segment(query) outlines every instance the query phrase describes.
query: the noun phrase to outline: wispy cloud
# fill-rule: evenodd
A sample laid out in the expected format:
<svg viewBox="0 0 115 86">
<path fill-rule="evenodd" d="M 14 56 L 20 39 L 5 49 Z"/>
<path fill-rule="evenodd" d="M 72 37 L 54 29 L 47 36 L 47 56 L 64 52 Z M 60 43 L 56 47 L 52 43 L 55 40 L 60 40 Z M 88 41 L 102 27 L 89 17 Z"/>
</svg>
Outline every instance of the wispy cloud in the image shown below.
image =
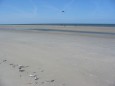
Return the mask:
<svg viewBox="0 0 115 86">
<path fill-rule="evenodd" d="M 62 10 L 66 10 L 69 9 L 72 4 L 73 4 L 75 0 L 70 0 L 70 2 L 69 2 L 65 5 L 64 6 Z"/>
<path fill-rule="evenodd" d="M 38 8 L 35 6 L 34 5 L 33 11 L 33 15 L 36 16 L 37 16 L 38 12 Z"/>
<path fill-rule="evenodd" d="M 64 4 L 63 7 L 64 8 L 60 8 L 50 4 L 49 2 L 45 1 L 44 0 L 44 5 L 41 6 L 43 6 L 53 10 L 60 11 L 69 9 L 74 2 L 76 0 L 70 0 L 70 1 Z"/>
<path fill-rule="evenodd" d="M 34 1 L 35 0 L 30 0 L 30 2 L 32 6 L 33 9 L 32 12 L 34 16 L 37 16 L 38 12 L 38 8 Z"/>
<path fill-rule="evenodd" d="M 52 5 L 46 4 L 42 6 L 53 10 L 59 11 L 61 10 Z"/>
<path fill-rule="evenodd" d="M 29 11 L 26 10 L 26 9 L 22 9 L 23 8 L 17 7 L 16 5 L 12 5 L 8 3 L 5 3 L 5 2 L 3 3 L 4 5 L 3 5 L 3 8 L 6 8 L 7 10 L 10 10 L 10 13 L 9 16 L 18 16 L 23 18 L 35 18 L 37 15 L 38 14 L 38 9 L 36 5 L 33 0 L 31 0 L 25 4 L 27 4 L 29 5 L 29 4 L 32 4 L 30 6 L 31 9 L 29 9 Z M 1 0 L 0 0 L 1 1 Z M 32 10 L 31 10 L 32 9 Z M 6 11 L 7 12 L 7 11 Z M 5 15 L 4 16 L 5 16 Z"/>
</svg>

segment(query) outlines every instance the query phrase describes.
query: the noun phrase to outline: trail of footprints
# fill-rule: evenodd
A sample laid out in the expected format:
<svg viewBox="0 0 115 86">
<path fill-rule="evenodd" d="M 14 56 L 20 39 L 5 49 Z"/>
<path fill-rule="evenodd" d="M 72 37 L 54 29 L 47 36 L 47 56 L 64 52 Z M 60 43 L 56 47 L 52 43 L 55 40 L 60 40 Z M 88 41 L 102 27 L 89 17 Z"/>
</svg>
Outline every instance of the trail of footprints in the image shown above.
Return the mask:
<svg viewBox="0 0 115 86">
<path fill-rule="evenodd" d="M 38 86 L 37 84 L 38 84 L 42 84 L 40 85 L 39 86 L 41 86 L 42 85 L 46 83 L 51 83 L 55 83 L 55 80 L 54 79 L 50 80 L 46 80 L 39 82 L 40 78 L 36 73 L 38 72 L 34 72 L 31 74 L 28 73 L 30 72 L 25 69 L 30 67 L 31 66 L 18 65 L 19 64 L 7 63 L 9 62 L 5 59 L 4 58 L 1 62 L 0 60 L 0 64 L 5 63 L 6 63 L 11 66 L 11 67 L 16 69 L 21 73 L 26 72 L 28 74 L 28 78 L 32 78 L 33 80 L 33 82 L 27 82 L 28 86 L 29 85 L 31 84 L 33 86 L 32 84 L 36 84 Z M 20 74 L 19 76 L 21 79 L 22 75 L 22 74 Z M 43 70 L 40 71 L 41 73 L 45 71 Z M 65 84 L 60 85 L 63 86 L 65 86 Z M 52 85 L 55 86 L 54 84 Z M 27 76 L 26 75 L 26 77 L 27 77 Z"/>
</svg>

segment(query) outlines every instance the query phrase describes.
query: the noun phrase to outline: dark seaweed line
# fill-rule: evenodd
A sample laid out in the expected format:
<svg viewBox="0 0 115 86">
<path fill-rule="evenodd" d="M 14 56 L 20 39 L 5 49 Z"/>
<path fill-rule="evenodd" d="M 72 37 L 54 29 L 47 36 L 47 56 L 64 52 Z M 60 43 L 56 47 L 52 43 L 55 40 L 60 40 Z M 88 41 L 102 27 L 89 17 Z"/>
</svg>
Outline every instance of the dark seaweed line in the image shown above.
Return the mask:
<svg viewBox="0 0 115 86">
<path fill-rule="evenodd" d="M 54 29 L 56 30 L 52 29 L 27 29 L 30 30 L 36 30 L 40 31 L 53 32 L 68 32 L 77 33 L 81 33 L 94 34 L 102 34 L 115 35 L 115 33 L 107 32 L 100 32 L 88 31 L 82 31 L 70 30 L 60 30 Z"/>
</svg>

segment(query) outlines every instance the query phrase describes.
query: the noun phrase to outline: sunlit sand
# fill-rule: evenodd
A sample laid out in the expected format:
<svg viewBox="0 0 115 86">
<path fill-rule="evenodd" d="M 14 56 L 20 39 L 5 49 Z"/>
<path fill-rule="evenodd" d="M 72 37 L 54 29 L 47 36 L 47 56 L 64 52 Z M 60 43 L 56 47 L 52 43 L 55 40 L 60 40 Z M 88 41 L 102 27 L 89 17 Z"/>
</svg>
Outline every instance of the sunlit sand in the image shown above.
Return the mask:
<svg viewBox="0 0 115 86">
<path fill-rule="evenodd" d="M 32 26 L 24 25 L 16 25 L 8 26 L 2 25 L 4 26 L 0 26 L 0 86 L 115 86 L 115 28 L 113 27 L 100 27 L 70 26 L 61 26 L 41 25 L 35 26 L 37 25 L 30 25 Z"/>
</svg>

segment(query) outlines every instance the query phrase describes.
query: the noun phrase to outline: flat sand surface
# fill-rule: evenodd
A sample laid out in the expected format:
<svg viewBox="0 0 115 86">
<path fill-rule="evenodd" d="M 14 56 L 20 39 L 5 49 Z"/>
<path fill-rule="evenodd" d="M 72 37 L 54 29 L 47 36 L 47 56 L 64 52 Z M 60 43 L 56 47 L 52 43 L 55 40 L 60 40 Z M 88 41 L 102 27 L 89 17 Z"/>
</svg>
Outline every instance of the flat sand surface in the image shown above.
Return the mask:
<svg viewBox="0 0 115 86">
<path fill-rule="evenodd" d="M 42 27 L 44 29 L 48 28 L 52 30 L 41 30 L 41 26 L 38 28 L 39 30 L 22 30 L 22 29 L 26 27 L 21 27 L 21 30 L 10 30 L 3 30 L 8 28 L 8 26 L 1 26 L 0 35 L 0 86 L 115 86 L 115 33 L 115 28 L 104 27 L 100 27 L 101 29 L 98 27 L 77 27 L 77 30 L 75 27 L 69 28 L 71 27 L 56 28 L 59 27 L 60 26 L 54 27 L 48 26 Z M 52 31 L 53 27 L 57 29 L 55 30 L 57 31 Z M 66 28 L 70 30 L 66 32 Z M 17 27 L 11 26 L 15 29 Z M 38 27 L 34 26 L 35 28 L 33 29 L 38 29 L 36 28 Z M 75 30 L 74 31 L 70 31 L 71 30 Z M 27 25 L 26 28 L 27 29 Z"/>
</svg>

